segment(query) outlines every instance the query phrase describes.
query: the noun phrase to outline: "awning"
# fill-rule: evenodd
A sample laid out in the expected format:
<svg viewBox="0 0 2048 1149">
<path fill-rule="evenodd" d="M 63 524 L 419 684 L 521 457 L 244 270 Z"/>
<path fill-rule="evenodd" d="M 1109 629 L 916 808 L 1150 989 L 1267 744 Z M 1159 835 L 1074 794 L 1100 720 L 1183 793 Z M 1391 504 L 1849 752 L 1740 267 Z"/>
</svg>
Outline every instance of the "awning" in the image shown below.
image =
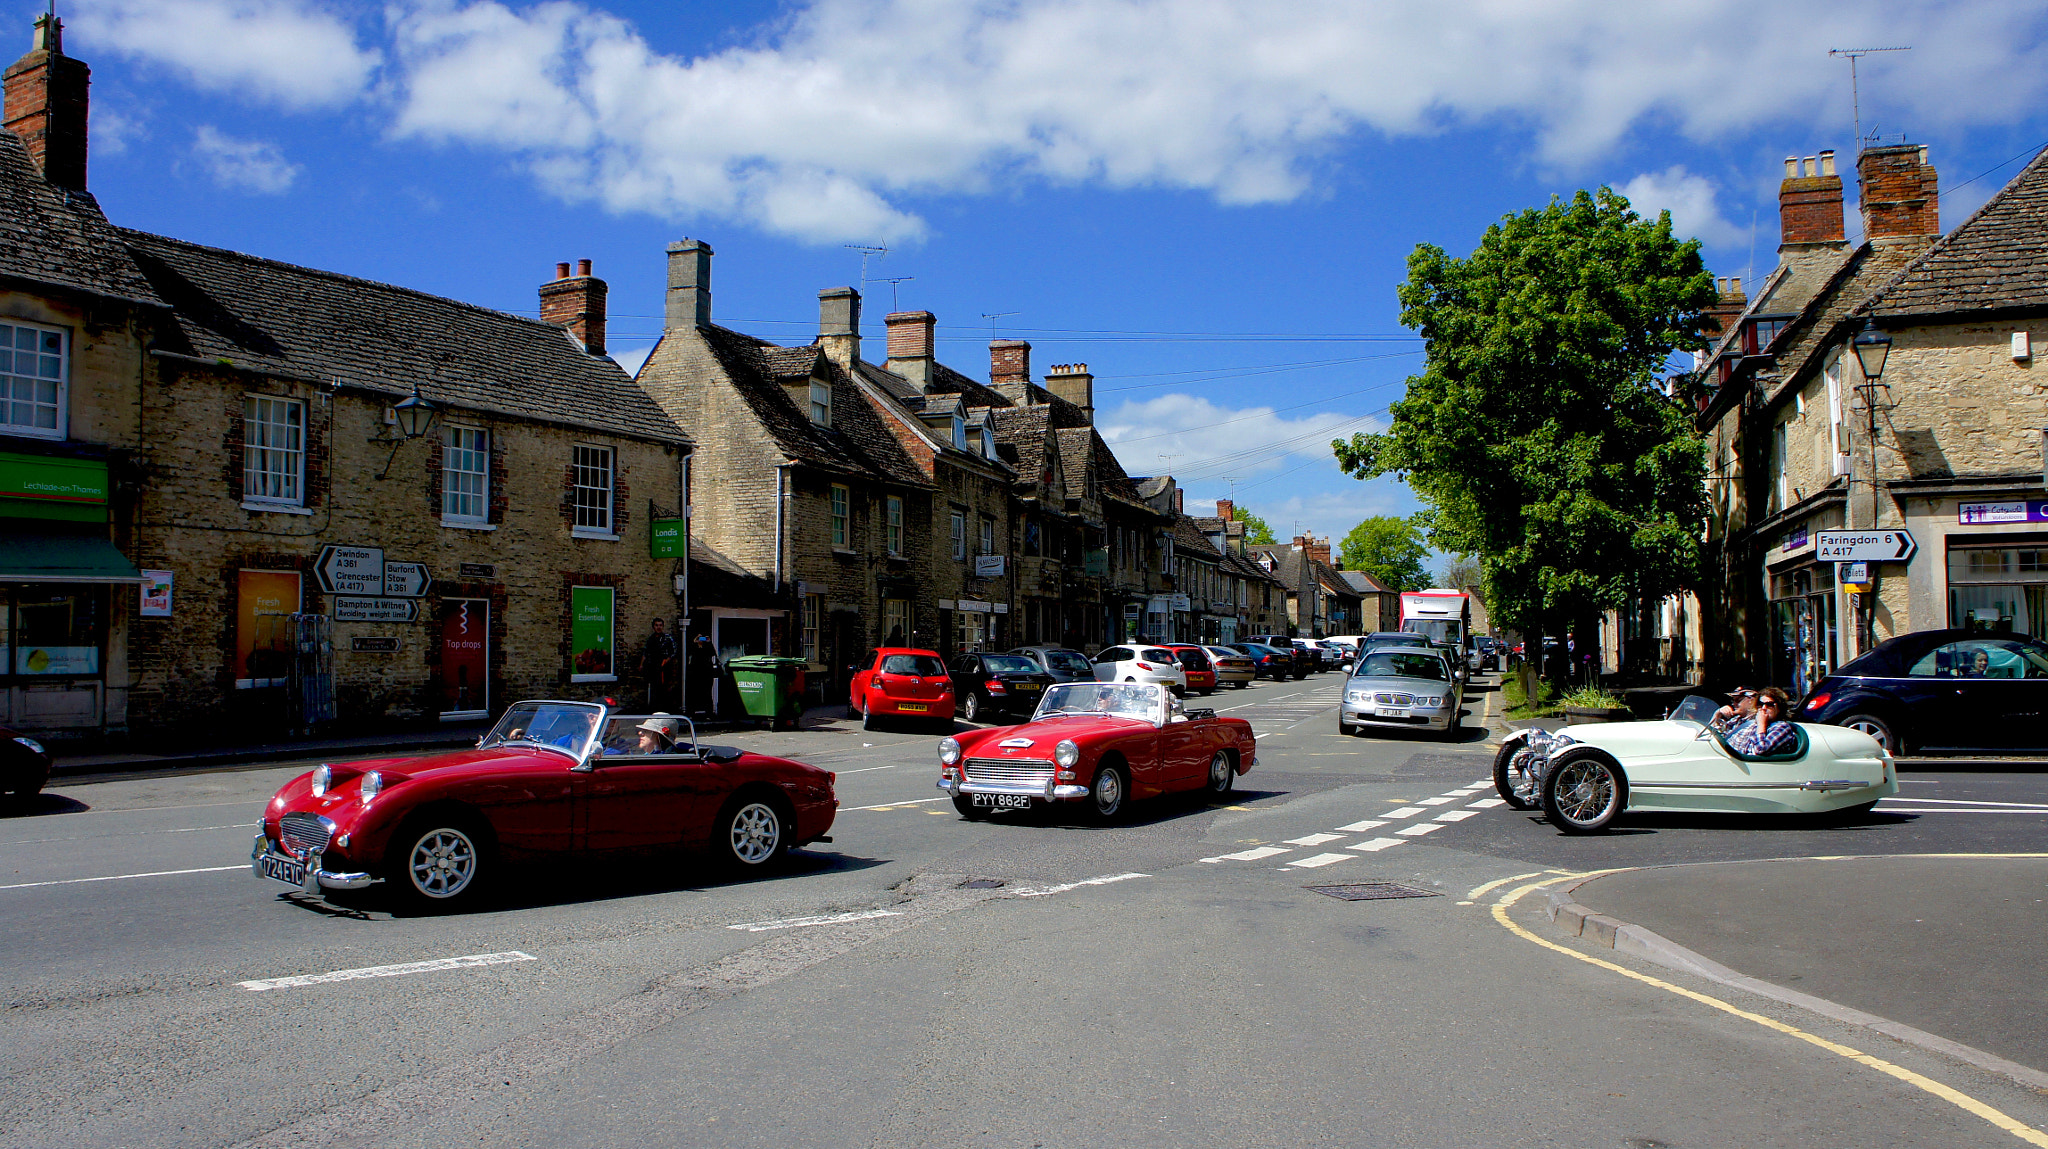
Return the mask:
<svg viewBox="0 0 2048 1149">
<path fill-rule="evenodd" d="M 103 527 L 94 526 L 68 531 L 61 524 L 35 521 L 32 530 L 19 529 L 32 524 L 25 520 L 0 521 L 0 582 L 141 583 L 144 576 L 106 537 Z"/>
</svg>

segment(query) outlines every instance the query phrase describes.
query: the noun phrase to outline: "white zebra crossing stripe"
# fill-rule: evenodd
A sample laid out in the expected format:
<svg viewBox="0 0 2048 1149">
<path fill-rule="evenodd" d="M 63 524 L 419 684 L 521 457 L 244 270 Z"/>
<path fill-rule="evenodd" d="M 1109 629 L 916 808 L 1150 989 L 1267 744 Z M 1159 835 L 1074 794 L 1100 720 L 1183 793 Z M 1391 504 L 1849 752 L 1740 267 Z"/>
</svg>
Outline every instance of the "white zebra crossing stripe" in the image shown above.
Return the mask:
<svg viewBox="0 0 2048 1149">
<path fill-rule="evenodd" d="M 1285 840 L 1288 844 L 1306 847 L 1320 845 L 1327 842 L 1338 840 L 1342 835 L 1331 833 L 1315 833 L 1300 838 Z"/>
<path fill-rule="evenodd" d="M 1424 812 L 1424 808 L 1419 806 L 1407 806 L 1384 812 L 1382 818 L 1406 818 Z"/>
<path fill-rule="evenodd" d="M 1416 803 L 1421 806 L 1436 806 L 1448 804 L 1456 800 L 1455 796 L 1439 796 L 1420 800 Z"/>
<path fill-rule="evenodd" d="M 1467 805 L 1472 808 L 1483 809 L 1501 806 L 1506 804 L 1504 800 L 1496 797 L 1492 797 L 1472 802 Z"/>
<path fill-rule="evenodd" d="M 1396 832 L 1402 836 L 1416 837 L 1433 832 L 1444 827 L 1436 823 L 1425 823 L 1416 825 L 1410 825 Z"/>
<path fill-rule="evenodd" d="M 1353 859 L 1356 855 L 1327 853 L 1297 860 L 1292 863 L 1292 868 L 1315 868 Z"/>
<path fill-rule="evenodd" d="M 1478 811 L 1468 809 L 1447 811 L 1437 816 L 1435 821 L 1440 823 L 1461 821 L 1478 815 Z"/>
<path fill-rule="evenodd" d="M 1378 828 L 1386 824 L 1384 819 L 1368 819 L 1337 828 L 1341 832 L 1363 832 Z"/>
<path fill-rule="evenodd" d="M 1200 859 L 1205 862 L 1214 863 L 1224 861 L 1254 861 L 1291 852 L 1283 848 L 1268 846 L 1262 846 L 1234 853 L 1208 858 Z"/>
<path fill-rule="evenodd" d="M 1406 839 L 1386 837 L 1382 837 L 1355 844 L 1347 848 L 1354 851 L 1365 852 L 1376 852 L 1404 844 Z"/>
</svg>

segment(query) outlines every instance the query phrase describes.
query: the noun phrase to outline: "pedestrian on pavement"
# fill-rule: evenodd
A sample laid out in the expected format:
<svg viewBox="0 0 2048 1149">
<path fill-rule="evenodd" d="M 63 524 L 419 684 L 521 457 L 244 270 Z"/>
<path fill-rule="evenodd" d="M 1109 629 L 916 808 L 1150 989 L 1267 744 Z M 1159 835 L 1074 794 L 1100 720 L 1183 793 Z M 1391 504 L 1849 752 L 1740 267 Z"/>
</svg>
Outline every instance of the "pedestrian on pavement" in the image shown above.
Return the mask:
<svg viewBox="0 0 2048 1149">
<path fill-rule="evenodd" d="M 1730 695 L 1731 702 L 1718 710 L 1713 717 L 1711 724 L 1716 731 L 1725 734 L 1732 730 L 1736 725 L 1749 718 L 1755 713 L 1758 694 L 1756 690 L 1739 685 Z"/>
<path fill-rule="evenodd" d="M 708 635 L 700 633 L 691 640 L 687 661 L 689 696 L 687 710 L 692 716 L 701 717 L 711 714 L 713 710 L 713 684 L 719 674 L 716 652 Z"/>
<path fill-rule="evenodd" d="M 649 707 L 673 705 L 677 694 L 678 652 L 675 638 L 666 632 L 664 619 L 656 615 L 651 622 L 651 632 L 643 647 L 641 671 L 647 683 Z"/>
<path fill-rule="evenodd" d="M 1756 693 L 1754 714 L 1736 727 L 1728 736 L 1728 744 L 1735 752 L 1746 755 L 1760 755 L 1781 752 L 1796 745 L 1796 733 L 1792 724 L 1782 717 L 1789 706 L 1789 697 L 1781 688 L 1767 687 Z"/>
</svg>

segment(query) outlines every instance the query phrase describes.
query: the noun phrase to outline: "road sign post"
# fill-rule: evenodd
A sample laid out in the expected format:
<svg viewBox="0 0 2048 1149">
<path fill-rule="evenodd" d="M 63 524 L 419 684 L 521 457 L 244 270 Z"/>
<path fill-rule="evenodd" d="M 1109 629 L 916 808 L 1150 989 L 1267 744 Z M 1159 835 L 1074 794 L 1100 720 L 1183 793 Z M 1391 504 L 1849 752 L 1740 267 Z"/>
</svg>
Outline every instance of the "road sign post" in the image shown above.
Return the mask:
<svg viewBox="0 0 2048 1149">
<path fill-rule="evenodd" d="M 1823 562 L 1909 562 L 1917 551 L 1917 544 L 1907 529 L 1878 529 L 1874 530 L 1825 530 L 1816 532 L 1814 558 Z"/>
</svg>

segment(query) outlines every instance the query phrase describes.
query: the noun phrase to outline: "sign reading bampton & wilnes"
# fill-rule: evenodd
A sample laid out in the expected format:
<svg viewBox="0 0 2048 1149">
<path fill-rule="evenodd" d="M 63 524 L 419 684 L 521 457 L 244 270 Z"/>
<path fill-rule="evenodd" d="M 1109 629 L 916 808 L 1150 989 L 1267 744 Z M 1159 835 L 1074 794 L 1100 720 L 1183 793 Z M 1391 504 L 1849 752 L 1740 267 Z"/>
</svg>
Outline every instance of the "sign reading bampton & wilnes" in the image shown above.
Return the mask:
<svg viewBox="0 0 2048 1149">
<path fill-rule="evenodd" d="M 322 547 L 316 559 L 315 572 L 323 590 L 328 594 L 375 596 L 381 597 L 384 593 L 385 563 L 382 548 L 330 545 Z"/>
<path fill-rule="evenodd" d="M 332 604 L 332 615 L 337 622 L 407 623 L 418 621 L 419 613 L 417 600 L 409 599 L 373 597 L 336 597 Z"/>
</svg>

